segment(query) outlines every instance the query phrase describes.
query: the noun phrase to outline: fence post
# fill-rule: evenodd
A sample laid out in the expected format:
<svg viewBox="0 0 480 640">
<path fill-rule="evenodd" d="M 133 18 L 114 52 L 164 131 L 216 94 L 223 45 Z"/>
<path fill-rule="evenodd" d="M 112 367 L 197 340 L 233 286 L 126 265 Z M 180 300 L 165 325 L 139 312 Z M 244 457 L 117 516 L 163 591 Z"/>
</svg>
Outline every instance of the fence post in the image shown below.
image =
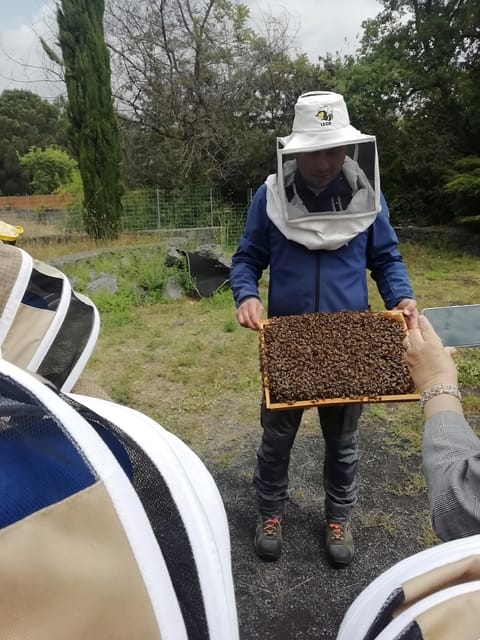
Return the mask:
<svg viewBox="0 0 480 640">
<path fill-rule="evenodd" d="M 210 205 L 211 221 L 211 225 L 209 226 L 213 227 L 214 226 L 213 205 L 213 192 L 211 187 L 210 189 Z"/>
<path fill-rule="evenodd" d="M 159 193 L 159 189 L 157 185 L 156 190 L 156 196 L 157 216 L 157 229 L 160 229 L 161 227 L 161 221 L 160 208 Z"/>
</svg>

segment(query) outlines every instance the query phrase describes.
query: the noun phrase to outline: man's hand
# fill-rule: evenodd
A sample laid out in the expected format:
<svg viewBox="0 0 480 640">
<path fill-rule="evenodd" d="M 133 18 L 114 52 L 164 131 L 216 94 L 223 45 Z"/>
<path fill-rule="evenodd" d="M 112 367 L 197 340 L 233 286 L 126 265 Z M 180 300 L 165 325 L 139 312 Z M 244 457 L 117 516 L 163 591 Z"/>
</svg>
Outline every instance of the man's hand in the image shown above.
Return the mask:
<svg viewBox="0 0 480 640">
<path fill-rule="evenodd" d="M 264 314 L 264 309 L 263 305 L 259 299 L 254 297 L 250 297 L 243 301 L 238 308 L 236 312 L 236 316 L 238 323 L 243 327 L 258 330 L 260 327 L 260 322 Z"/>
<path fill-rule="evenodd" d="M 392 310 L 401 311 L 406 318 L 407 324 L 410 328 L 416 325 L 418 317 L 418 312 L 416 300 L 407 298 L 400 301 Z"/>
</svg>

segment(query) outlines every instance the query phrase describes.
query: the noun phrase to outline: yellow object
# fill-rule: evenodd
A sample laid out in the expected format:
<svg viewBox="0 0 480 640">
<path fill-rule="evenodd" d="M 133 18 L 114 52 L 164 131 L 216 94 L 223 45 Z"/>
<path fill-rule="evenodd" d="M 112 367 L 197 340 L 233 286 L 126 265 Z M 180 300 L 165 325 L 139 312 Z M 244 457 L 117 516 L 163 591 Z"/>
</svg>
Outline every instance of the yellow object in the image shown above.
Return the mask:
<svg viewBox="0 0 480 640">
<path fill-rule="evenodd" d="M 18 238 L 24 231 L 23 227 L 18 225 L 14 226 L 0 220 L 0 240 L 5 243 L 14 244 Z"/>
</svg>

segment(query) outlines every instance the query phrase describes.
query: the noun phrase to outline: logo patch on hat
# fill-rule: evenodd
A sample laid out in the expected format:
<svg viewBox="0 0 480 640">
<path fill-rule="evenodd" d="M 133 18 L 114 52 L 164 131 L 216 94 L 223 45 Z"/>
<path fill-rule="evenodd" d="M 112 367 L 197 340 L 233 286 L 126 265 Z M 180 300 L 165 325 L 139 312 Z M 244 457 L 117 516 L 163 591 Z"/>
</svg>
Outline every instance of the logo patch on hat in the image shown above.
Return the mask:
<svg viewBox="0 0 480 640">
<path fill-rule="evenodd" d="M 322 107 L 317 113 L 315 117 L 320 122 L 321 126 L 327 126 L 331 125 L 333 118 L 333 109 L 326 107 Z"/>
</svg>

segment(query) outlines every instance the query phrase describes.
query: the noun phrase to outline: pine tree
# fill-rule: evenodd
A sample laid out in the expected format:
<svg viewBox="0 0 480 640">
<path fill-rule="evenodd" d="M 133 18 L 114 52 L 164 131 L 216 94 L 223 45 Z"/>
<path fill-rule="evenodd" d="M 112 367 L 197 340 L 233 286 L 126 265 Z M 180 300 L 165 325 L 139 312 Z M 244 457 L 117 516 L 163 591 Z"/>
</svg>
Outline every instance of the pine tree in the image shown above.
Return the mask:
<svg viewBox="0 0 480 640">
<path fill-rule="evenodd" d="M 121 197 L 123 189 L 122 168 L 122 157 L 118 125 L 112 101 L 110 61 L 103 30 L 104 0 L 60 0 L 57 12 L 59 32 L 59 44 L 62 52 L 68 101 L 69 137 L 78 162 L 84 189 L 84 224 L 88 235 L 96 239 L 112 238 L 118 235 L 122 213 Z"/>
</svg>

